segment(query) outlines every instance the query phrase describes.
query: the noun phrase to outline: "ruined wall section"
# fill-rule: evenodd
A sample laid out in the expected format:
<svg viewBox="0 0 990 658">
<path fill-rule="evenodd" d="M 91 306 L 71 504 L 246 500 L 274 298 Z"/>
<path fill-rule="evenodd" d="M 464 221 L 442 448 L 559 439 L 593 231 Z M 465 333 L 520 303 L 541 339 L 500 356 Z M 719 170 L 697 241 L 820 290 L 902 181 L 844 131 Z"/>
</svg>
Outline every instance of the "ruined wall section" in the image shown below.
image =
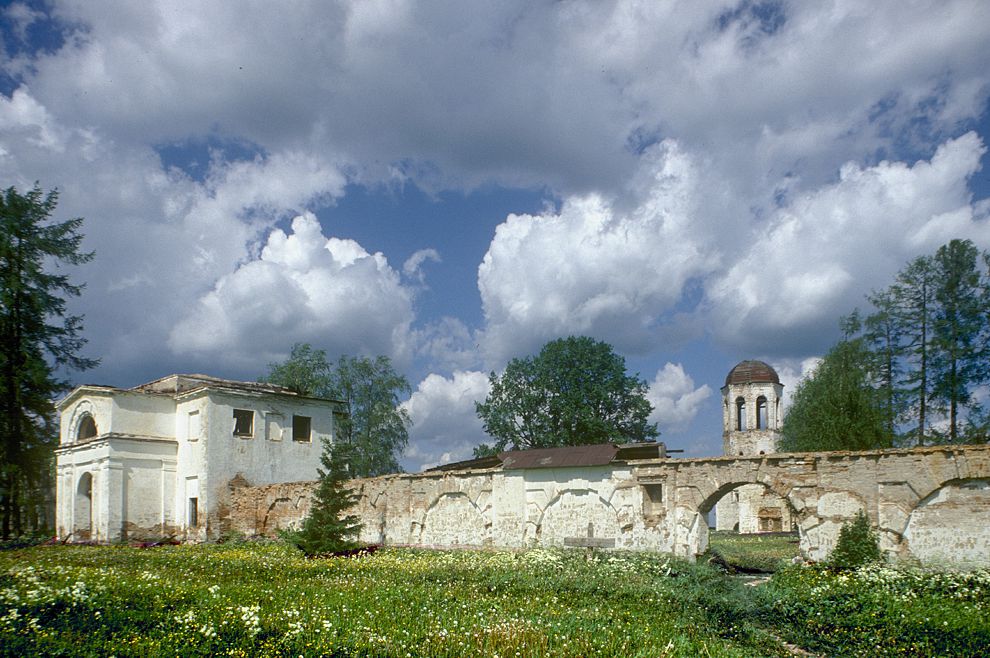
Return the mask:
<svg viewBox="0 0 990 658">
<path fill-rule="evenodd" d="M 361 540 L 382 544 L 442 547 L 487 547 L 572 546 L 668 552 L 692 559 L 707 549 L 708 529 L 704 516 L 726 494 L 743 485 L 757 484 L 785 501 L 800 533 L 802 554 L 813 560 L 825 560 L 837 541 L 840 527 L 862 509 L 879 530 L 882 549 L 890 558 L 936 565 L 965 566 L 990 564 L 990 445 L 946 446 L 866 452 L 784 453 L 751 457 L 646 460 L 602 466 L 508 470 L 495 469 L 394 475 L 352 481 L 360 496 L 357 512 L 364 522 Z M 231 488 L 229 509 L 225 510 L 224 527 L 250 535 L 273 535 L 278 529 L 298 524 L 306 515 L 314 482 L 250 487 L 243 483 Z"/>
</svg>

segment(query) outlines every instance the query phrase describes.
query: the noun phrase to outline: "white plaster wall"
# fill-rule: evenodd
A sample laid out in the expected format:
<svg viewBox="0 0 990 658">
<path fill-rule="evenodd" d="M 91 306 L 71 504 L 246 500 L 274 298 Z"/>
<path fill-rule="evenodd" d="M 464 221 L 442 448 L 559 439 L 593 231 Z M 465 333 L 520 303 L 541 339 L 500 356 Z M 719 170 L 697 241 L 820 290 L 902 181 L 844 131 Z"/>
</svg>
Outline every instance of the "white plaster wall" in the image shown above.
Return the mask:
<svg viewBox="0 0 990 658">
<path fill-rule="evenodd" d="M 911 515 L 904 535 L 911 555 L 925 564 L 958 567 L 984 565 L 990 557 L 990 480 L 975 480 L 970 482 L 950 484 L 941 488 L 921 502 Z M 946 527 L 953 528 L 952 532 L 945 532 Z"/>
<path fill-rule="evenodd" d="M 90 473 L 92 477 L 92 519 L 90 539 L 95 540 L 107 531 L 106 511 L 101 488 L 106 477 L 106 467 L 108 459 L 108 450 L 106 442 L 92 442 L 75 449 L 64 449 L 56 453 L 57 490 L 56 495 L 56 525 L 58 538 L 79 539 L 73 535 L 79 521 L 76 506 L 77 486 L 84 473 Z"/>
<path fill-rule="evenodd" d="M 615 547 L 636 550 L 671 550 L 673 534 L 668 526 L 666 507 L 647 510 L 643 489 L 628 467 L 608 466 L 602 467 L 466 472 L 388 476 L 354 482 L 361 495 L 356 512 L 364 521 L 361 540 L 391 544 L 412 544 L 432 546 L 494 546 L 515 548 L 530 546 L 563 546 L 568 538 L 587 539 L 590 524 L 594 539 L 613 540 Z"/>
<path fill-rule="evenodd" d="M 126 391 L 122 391 L 113 395 L 109 432 L 149 437 L 175 438 L 174 416 L 176 404 L 171 397 Z"/>
<path fill-rule="evenodd" d="M 179 477 L 186 477 L 196 471 L 202 474 L 199 484 L 200 519 L 208 536 L 215 534 L 212 527 L 220 507 L 227 499 L 229 481 L 239 474 L 254 486 L 283 482 L 316 480 L 324 440 L 332 442 L 334 434 L 333 407 L 332 403 L 281 396 L 208 390 L 202 393 L 208 400 L 201 413 L 205 446 L 200 449 L 198 466 L 195 462 Z M 234 408 L 254 411 L 253 434 L 248 437 L 234 436 Z M 311 417 L 311 441 L 299 442 L 292 439 L 292 415 Z M 266 417 L 279 415 L 284 419 L 285 431 L 278 435 L 266 437 Z M 180 403 L 193 400 L 196 393 L 187 398 L 180 396 Z"/>
<path fill-rule="evenodd" d="M 57 488 L 56 523 L 59 537 L 71 537 L 79 524 L 77 500 L 79 482 L 85 472 L 92 475 L 92 520 L 90 540 L 104 542 L 136 537 L 161 536 L 173 523 L 174 516 L 171 505 L 176 455 L 175 443 L 167 440 L 153 441 L 137 439 L 105 438 L 62 448 L 56 452 Z"/>
<path fill-rule="evenodd" d="M 87 414 L 91 415 L 96 423 L 98 434 L 104 434 L 110 431 L 113 402 L 109 393 L 95 393 L 74 399 L 71 403 L 61 408 L 59 412 L 60 424 L 60 445 L 74 442 L 78 425 L 82 417 Z"/>
<path fill-rule="evenodd" d="M 208 467 L 207 452 L 210 419 L 209 404 L 209 397 L 204 394 L 178 400 L 173 420 L 174 430 L 177 441 L 177 463 L 172 494 L 172 506 L 175 511 L 175 522 L 184 538 L 191 540 L 204 540 L 206 536 L 206 509 L 201 496 L 199 483 L 206 480 Z M 188 501 L 191 496 L 198 499 L 198 526 L 192 528 L 189 523 L 189 506 Z M 190 414 L 196 412 L 196 426 L 190 428 Z"/>
</svg>

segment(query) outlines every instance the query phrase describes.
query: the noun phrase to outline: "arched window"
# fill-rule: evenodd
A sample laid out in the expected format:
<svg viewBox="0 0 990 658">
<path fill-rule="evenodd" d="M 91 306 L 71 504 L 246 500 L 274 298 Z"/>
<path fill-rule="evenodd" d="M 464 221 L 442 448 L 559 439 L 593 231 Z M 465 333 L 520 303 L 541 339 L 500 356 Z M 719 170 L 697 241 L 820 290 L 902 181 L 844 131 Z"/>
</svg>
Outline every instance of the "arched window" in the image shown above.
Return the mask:
<svg viewBox="0 0 990 658">
<path fill-rule="evenodd" d="M 97 436 L 98 432 L 96 424 L 94 419 L 91 414 L 86 413 L 81 419 L 78 426 L 76 440 L 83 440 Z"/>
<path fill-rule="evenodd" d="M 746 410 L 745 401 L 743 397 L 740 397 L 736 399 L 735 407 L 736 405 L 736 426 L 738 431 L 743 431 L 747 429 L 745 416 Z"/>
<path fill-rule="evenodd" d="M 768 429 L 768 406 L 767 399 L 761 395 L 757 400 L 756 429 Z"/>
</svg>

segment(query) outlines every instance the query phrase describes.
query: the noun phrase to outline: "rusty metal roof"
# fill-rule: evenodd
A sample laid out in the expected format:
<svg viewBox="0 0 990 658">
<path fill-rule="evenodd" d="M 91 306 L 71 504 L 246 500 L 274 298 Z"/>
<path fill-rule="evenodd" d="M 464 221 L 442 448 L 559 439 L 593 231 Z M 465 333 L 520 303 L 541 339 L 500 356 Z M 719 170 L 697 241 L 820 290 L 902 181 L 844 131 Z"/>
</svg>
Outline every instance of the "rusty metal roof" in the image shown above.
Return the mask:
<svg viewBox="0 0 990 658">
<path fill-rule="evenodd" d="M 779 376 L 771 366 L 764 362 L 756 360 L 745 360 L 736 365 L 728 374 L 725 381 L 725 385 L 735 384 L 758 383 L 768 383 L 780 384 Z"/>
<path fill-rule="evenodd" d="M 620 461 L 663 458 L 667 457 L 666 445 L 662 442 L 643 442 L 639 443 L 620 444 L 617 446 L 618 450 L 615 460 Z"/>
<path fill-rule="evenodd" d="M 619 449 L 615 444 L 598 444 L 596 445 L 572 446 L 503 452 L 499 454 L 504 469 L 548 468 L 605 465 L 612 461 Z"/>
<path fill-rule="evenodd" d="M 664 442 L 643 442 L 620 444 L 602 444 L 506 451 L 497 456 L 485 457 L 439 465 L 426 470 L 428 472 L 493 468 L 499 466 L 505 469 L 525 469 L 604 465 L 616 461 L 664 458 L 668 455 Z"/>
</svg>

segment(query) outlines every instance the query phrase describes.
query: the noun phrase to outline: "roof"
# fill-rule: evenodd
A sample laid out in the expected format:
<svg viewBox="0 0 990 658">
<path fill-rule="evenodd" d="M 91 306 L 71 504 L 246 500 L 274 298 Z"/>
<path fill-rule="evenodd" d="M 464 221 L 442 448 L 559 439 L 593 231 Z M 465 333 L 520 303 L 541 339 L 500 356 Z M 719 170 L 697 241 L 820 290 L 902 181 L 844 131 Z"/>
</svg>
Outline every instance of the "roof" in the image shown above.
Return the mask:
<svg viewBox="0 0 990 658">
<path fill-rule="evenodd" d="M 173 374 L 147 383 L 136 386 L 129 390 L 144 392 L 164 393 L 176 395 L 202 388 L 222 388 L 257 393 L 272 393 L 276 394 L 298 396 L 296 392 L 286 387 L 262 382 L 246 382 L 224 379 L 201 374 Z"/>
<path fill-rule="evenodd" d="M 618 451 L 617 445 L 612 444 L 599 444 L 595 445 L 570 446 L 555 448 L 547 448 L 518 451 L 503 452 L 499 455 L 504 469 L 546 468 L 603 465 L 610 463 Z"/>
<path fill-rule="evenodd" d="M 765 362 L 756 360 L 744 360 L 735 366 L 728 374 L 725 381 L 725 385 L 736 384 L 759 383 L 767 383 L 780 384 L 779 376 L 773 368 Z"/>
<path fill-rule="evenodd" d="M 664 458 L 667 452 L 664 442 L 645 442 L 641 443 L 613 444 L 614 443 L 509 451 L 503 452 L 496 456 L 485 457 L 446 464 L 427 469 L 427 472 L 491 468 L 516 469 L 551 468 L 574 466 L 588 466 L 603 465 L 617 461 Z"/>
<path fill-rule="evenodd" d="M 316 400 L 326 402 L 337 402 L 329 399 L 301 395 L 287 387 L 261 382 L 246 382 L 231 380 L 200 374 L 173 374 L 127 389 L 98 385 L 83 385 L 77 387 L 55 404 L 59 408 L 81 392 L 94 393 L 127 393 L 154 394 L 172 397 L 176 397 L 192 392 L 206 389 L 221 390 L 238 393 L 264 394 L 289 396 L 302 400 Z"/>
</svg>

